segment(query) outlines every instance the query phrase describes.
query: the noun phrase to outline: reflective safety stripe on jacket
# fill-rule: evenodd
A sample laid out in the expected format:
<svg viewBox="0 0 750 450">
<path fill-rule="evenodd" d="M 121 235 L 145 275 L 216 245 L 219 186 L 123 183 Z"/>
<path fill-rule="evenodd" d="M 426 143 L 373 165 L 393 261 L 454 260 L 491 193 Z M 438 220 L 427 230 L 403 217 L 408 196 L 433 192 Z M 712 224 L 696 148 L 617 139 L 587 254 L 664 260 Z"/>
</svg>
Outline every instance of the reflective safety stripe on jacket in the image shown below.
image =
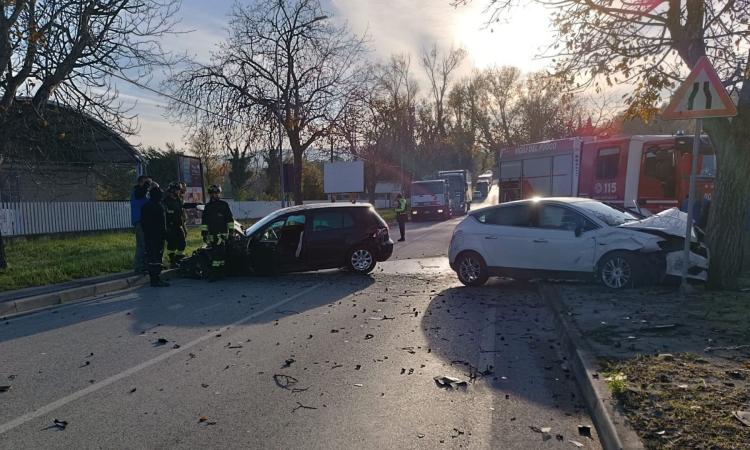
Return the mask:
<svg viewBox="0 0 750 450">
<path fill-rule="evenodd" d="M 398 205 L 394 211 L 398 214 L 405 213 L 407 208 L 406 201 L 404 198 L 402 198 L 398 200 Z"/>
</svg>

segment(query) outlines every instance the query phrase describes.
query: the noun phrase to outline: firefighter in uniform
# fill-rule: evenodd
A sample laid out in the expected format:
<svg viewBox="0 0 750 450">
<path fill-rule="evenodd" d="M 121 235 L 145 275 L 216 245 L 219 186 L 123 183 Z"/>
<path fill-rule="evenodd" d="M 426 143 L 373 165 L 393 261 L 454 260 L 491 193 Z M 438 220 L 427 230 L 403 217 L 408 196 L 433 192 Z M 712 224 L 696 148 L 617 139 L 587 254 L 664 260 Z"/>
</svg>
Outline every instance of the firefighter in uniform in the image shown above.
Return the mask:
<svg viewBox="0 0 750 450">
<path fill-rule="evenodd" d="M 210 200 L 206 205 L 203 212 L 202 217 L 201 233 L 204 240 L 211 248 L 211 263 L 210 280 L 214 281 L 221 277 L 225 263 L 226 243 L 234 227 L 234 219 L 230 208 L 227 202 L 220 199 L 221 189 L 218 185 L 211 185 L 208 189 Z"/>
<path fill-rule="evenodd" d="M 170 263 L 170 267 L 176 268 L 180 260 L 184 258 L 184 252 L 186 245 L 186 233 L 184 208 L 182 199 L 179 197 L 180 187 L 178 183 L 171 183 L 167 189 L 167 195 L 163 202 L 166 213 L 166 226 L 167 252 Z"/>
<path fill-rule="evenodd" d="M 407 216 L 407 205 L 406 201 L 401 193 L 398 193 L 396 196 L 397 205 L 395 209 L 396 214 L 399 227 L 400 235 L 400 239 L 397 241 L 401 242 L 405 241 L 405 227 Z"/>
<path fill-rule="evenodd" d="M 162 263 L 165 239 L 167 234 L 165 212 L 162 202 L 163 193 L 159 185 L 154 183 L 150 188 L 148 192 L 148 200 L 145 205 L 141 208 L 141 218 L 140 222 L 144 233 L 145 249 L 145 253 L 149 275 L 151 287 L 166 287 L 170 284 L 160 279 L 160 275 L 162 268 Z"/>
</svg>

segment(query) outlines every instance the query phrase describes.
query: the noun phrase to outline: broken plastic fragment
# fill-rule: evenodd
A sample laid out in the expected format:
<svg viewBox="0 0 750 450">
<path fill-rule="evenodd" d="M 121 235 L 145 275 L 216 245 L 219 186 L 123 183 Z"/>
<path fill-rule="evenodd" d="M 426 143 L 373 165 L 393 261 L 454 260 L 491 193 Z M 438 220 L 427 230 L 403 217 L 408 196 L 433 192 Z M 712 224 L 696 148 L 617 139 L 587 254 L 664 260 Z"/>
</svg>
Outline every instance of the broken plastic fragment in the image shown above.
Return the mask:
<svg viewBox="0 0 750 450">
<path fill-rule="evenodd" d="M 68 422 L 63 420 L 55 419 L 53 421 L 53 426 L 63 430 L 67 428 Z"/>
<path fill-rule="evenodd" d="M 0 392 L 6 392 L 10 390 L 12 386 L 13 385 L 0 385 Z"/>
<path fill-rule="evenodd" d="M 355 383 L 354 385 L 353 383 L 353 386 L 358 387 L 363 387 L 363 384 L 359 383 Z"/>
<path fill-rule="evenodd" d="M 461 387 L 467 387 L 468 383 L 466 381 L 450 376 L 445 375 L 443 376 L 437 376 L 433 378 L 436 383 L 439 387 L 451 389 L 457 389 Z"/>
<path fill-rule="evenodd" d="M 585 445 L 580 442 L 574 440 L 570 440 L 568 441 L 576 447 L 580 448 L 585 447 L 583 446 Z"/>
</svg>

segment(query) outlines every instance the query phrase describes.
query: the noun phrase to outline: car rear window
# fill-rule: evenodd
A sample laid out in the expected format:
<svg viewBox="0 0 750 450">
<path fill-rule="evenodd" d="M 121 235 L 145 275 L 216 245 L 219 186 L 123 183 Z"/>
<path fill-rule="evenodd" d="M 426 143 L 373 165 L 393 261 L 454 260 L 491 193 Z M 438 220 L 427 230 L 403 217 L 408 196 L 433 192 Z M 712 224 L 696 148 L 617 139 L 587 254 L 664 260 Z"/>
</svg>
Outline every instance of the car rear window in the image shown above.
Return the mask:
<svg viewBox="0 0 750 450">
<path fill-rule="evenodd" d="M 472 215 L 481 223 L 491 225 L 513 226 L 520 227 L 526 227 L 531 225 L 532 219 L 532 210 L 530 204 L 518 204 L 484 209 Z"/>
</svg>

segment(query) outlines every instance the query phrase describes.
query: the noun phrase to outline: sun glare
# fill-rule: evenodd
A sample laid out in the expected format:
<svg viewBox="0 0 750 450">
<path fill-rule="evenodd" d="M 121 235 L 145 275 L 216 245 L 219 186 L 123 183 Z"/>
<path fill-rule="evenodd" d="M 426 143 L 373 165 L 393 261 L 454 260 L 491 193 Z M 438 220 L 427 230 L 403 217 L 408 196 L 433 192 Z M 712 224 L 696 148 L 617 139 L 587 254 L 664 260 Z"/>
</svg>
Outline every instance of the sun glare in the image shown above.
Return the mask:
<svg viewBox="0 0 750 450">
<path fill-rule="evenodd" d="M 492 66 L 513 65 L 525 71 L 540 70 L 550 62 L 545 59 L 537 58 L 551 42 L 553 37 L 549 22 L 549 11 L 540 6 L 531 6 L 513 11 L 510 19 L 486 25 L 488 16 L 480 2 L 474 2 L 456 21 L 456 41 L 466 49 L 473 65 L 478 68 L 484 68 Z"/>
</svg>

